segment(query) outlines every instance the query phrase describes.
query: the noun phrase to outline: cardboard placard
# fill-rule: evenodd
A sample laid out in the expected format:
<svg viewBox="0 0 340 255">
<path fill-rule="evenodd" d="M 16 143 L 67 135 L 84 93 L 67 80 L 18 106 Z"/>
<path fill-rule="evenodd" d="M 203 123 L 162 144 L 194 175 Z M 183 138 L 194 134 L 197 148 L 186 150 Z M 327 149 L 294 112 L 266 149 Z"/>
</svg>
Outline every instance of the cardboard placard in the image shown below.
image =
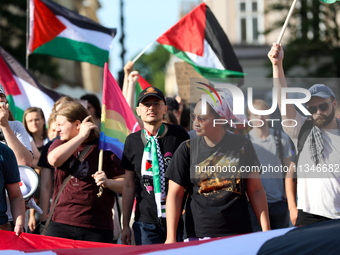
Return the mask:
<svg viewBox="0 0 340 255">
<path fill-rule="evenodd" d="M 209 84 L 209 81 L 207 80 L 197 72 L 196 71 L 192 66 L 186 62 L 176 62 L 175 65 L 175 71 L 177 84 L 178 88 L 178 92 L 179 96 L 187 102 L 194 103 L 198 101 L 201 97 L 201 93 L 197 91 L 194 93 L 191 92 L 190 82 L 193 82 L 193 80 L 199 80 L 208 84 Z"/>
</svg>

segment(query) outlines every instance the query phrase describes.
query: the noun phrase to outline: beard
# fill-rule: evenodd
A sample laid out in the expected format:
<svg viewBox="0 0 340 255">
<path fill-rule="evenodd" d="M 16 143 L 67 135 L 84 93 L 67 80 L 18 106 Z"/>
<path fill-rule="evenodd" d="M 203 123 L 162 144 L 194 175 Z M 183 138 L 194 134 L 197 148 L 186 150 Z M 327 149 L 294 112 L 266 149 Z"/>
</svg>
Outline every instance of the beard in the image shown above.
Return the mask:
<svg viewBox="0 0 340 255">
<path fill-rule="evenodd" d="M 317 118 L 313 118 L 313 122 L 317 127 L 321 128 L 328 125 L 333 119 L 335 115 L 335 110 L 333 105 L 332 107 L 332 112 L 328 115 L 321 115 Z"/>
</svg>

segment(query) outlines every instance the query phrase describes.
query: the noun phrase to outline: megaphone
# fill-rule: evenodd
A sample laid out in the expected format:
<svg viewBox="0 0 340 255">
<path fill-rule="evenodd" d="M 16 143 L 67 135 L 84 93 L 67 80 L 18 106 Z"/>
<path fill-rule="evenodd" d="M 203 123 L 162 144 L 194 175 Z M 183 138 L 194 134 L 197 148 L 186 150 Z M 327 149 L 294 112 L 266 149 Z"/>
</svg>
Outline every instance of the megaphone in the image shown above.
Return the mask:
<svg viewBox="0 0 340 255">
<path fill-rule="evenodd" d="M 38 174 L 35 171 L 35 170 L 27 166 L 21 165 L 19 165 L 20 180 L 19 184 L 22 194 L 26 203 L 33 195 L 36 190 L 37 190 L 39 182 Z"/>
</svg>

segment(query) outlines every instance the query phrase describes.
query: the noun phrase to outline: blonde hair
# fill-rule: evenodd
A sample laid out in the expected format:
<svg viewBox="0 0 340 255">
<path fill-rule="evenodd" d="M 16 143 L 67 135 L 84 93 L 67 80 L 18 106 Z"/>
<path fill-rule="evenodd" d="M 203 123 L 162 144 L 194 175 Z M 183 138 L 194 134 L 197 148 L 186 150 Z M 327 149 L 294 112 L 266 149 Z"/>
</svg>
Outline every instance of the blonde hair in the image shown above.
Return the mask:
<svg viewBox="0 0 340 255">
<path fill-rule="evenodd" d="M 56 110 L 58 107 L 59 106 L 65 103 L 75 101 L 75 99 L 69 96 L 64 96 L 60 98 L 54 103 L 51 114 L 50 114 L 49 118 L 55 118 Z"/>
<path fill-rule="evenodd" d="M 254 105 L 252 106 L 258 105 L 262 107 L 263 108 L 265 108 L 262 110 L 267 110 L 271 108 L 269 106 L 264 100 L 260 99 L 253 99 L 252 104 Z M 247 116 L 249 117 L 251 113 L 249 109 L 249 106 L 247 109 Z"/>
</svg>

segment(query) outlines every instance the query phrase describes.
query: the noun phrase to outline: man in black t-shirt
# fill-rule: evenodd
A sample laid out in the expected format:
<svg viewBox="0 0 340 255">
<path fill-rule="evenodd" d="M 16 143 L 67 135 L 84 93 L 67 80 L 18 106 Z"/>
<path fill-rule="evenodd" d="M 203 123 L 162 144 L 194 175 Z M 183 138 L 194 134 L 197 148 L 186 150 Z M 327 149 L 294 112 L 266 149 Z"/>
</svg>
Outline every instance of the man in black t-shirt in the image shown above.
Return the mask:
<svg viewBox="0 0 340 255">
<path fill-rule="evenodd" d="M 138 105 L 135 110 L 142 120 L 144 125 L 144 129 L 135 133 L 130 134 L 125 141 L 124 150 L 121 165 L 125 170 L 125 181 L 123 189 L 123 221 L 122 244 L 131 244 L 131 231 L 129 225 L 135 195 L 136 197 L 135 220 L 133 227 L 136 245 L 163 243 L 166 241 L 165 205 L 167 182 L 165 181 L 164 174 L 177 148 L 181 143 L 189 138 L 187 132 L 180 126 L 176 125 L 162 124 L 163 116 L 167 111 L 164 94 L 158 89 L 153 87 L 149 87 L 141 92 L 138 98 Z M 136 82 L 136 78 L 132 77 L 132 81 Z"/>
</svg>

